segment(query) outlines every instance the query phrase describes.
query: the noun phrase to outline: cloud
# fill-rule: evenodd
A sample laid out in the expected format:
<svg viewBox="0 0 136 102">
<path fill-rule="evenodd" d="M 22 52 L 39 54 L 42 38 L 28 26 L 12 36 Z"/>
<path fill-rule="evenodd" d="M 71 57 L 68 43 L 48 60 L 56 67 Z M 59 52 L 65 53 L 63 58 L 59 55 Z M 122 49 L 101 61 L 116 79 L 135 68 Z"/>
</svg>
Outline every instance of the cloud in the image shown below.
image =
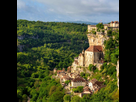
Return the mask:
<svg viewBox="0 0 136 102">
<path fill-rule="evenodd" d="M 53 9 L 55 10 L 53 11 L 59 14 L 72 16 L 74 16 L 89 15 L 91 15 L 89 16 L 96 14 L 108 14 L 119 13 L 119 1 L 117 0 L 33 0 L 38 2 L 41 3 L 42 3 L 49 6 Z"/>
<path fill-rule="evenodd" d="M 55 20 L 62 21 L 72 21 L 76 20 L 89 21 L 94 21 L 98 22 L 102 19 L 104 21 L 118 20 L 119 16 L 119 0 L 17 0 L 17 17 L 20 19 L 40 20 L 47 21 L 57 21 Z"/>
<path fill-rule="evenodd" d="M 17 8 L 19 9 L 27 7 L 26 6 L 25 2 L 21 0 L 17 0 Z"/>
</svg>

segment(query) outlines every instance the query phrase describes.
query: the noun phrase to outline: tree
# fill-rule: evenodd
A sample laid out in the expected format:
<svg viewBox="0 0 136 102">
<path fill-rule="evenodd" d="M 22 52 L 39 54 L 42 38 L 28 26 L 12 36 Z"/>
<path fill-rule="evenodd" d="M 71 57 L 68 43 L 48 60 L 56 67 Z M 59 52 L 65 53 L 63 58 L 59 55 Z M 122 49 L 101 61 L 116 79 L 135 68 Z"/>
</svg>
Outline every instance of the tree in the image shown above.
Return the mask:
<svg viewBox="0 0 136 102">
<path fill-rule="evenodd" d="M 83 86 L 78 86 L 77 88 L 73 88 L 72 91 L 75 92 L 81 92 L 79 93 L 83 92 Z"/>
<path fill-rule="evenodd" d="M 53 91 L 54 93 L 56 89 L 56 86 L 53 86 L 50 88 L 49 95 L 52 95 Z"/>
<path fill-rule="evenodd" d="M 92 64 L 89 65 L 89 70 L 92 71 L 94 71 L 96 68 L 97 67 Z"/>
<path fill-rule="evenodd" d="M 54 92 L 50 97 L 49 96 L 48 102 L 63 102 L 63 99 L 64 93 L 59 91 Z"/>
<path fill-rule="evenodd" d="M 69 85 L 67 84 L 72 80 L 68 80 L 64 82 L 66 83 L 65 84 Z"/>
<path fill-rule="evenodd" d="M 101 23 L 99 23 L 95 26 L 99 29 L 104 29 L 104 25 Z"/>
<path fill-rule="evenodd" d="M 71 102 L 80 102 L 81 98 L 78 96 L 73 96 L 71 100 Z"/>
<path fill-rule="evenodd" d="M 71 100 L 71 96 L 69 94 L 65 94 L 67 95 L 64 95 L 63 100 L 66 102 L 70 102 Z"/>
<path fill-rule="evenodd" d="M 107 33 L 108 36 L 112 36 L 112 30 L 108 30 Z"/>
<path fill-rule="evenodd" d="M 81 77 L 85 76 L 85 74 L 86 73 L 82 72 L 80 74 Z"/>
</svg>

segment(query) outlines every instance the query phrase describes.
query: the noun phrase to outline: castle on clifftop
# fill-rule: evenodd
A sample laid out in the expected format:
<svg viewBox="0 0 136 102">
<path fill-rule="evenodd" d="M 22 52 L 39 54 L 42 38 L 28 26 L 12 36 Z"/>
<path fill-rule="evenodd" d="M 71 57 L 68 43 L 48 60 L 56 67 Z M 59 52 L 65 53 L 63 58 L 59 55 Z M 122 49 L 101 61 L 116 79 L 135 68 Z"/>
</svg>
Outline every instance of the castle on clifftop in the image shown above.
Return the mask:
<svg viewBox="0 0 136 102">
<path fill-rule="evenodd" d="M 101 29 L 98 33 L 96 25 L 88 25 L 88 33 L 87 35 L 89 43 L 89 47 L 84 51 L 83 49 L 82 53 L 79 54 L 79 56 L 74 58 L 74 62 L 72 64 L 72 72 L 79 70 L 76 68 L 78 67 L 87 67 L 91 64 L 96 65 L 96 66 L 100 71 L 100 67 L 104 62 L 104 51 L 103 53 L 104 47 L 104 41 L 110 38 L 107 35 L 107 30 L 111 30 L 110 29 L 114 30 L 118 29 L 119 31 L 119 22 L 117 21 L 111 21 L 111 23 L 109 24 L 102 24 L 104 25 L 104 29 Z M 96 32 L 96 34 L 94 34 L 90 31 L 95 30 Z M 101 31 L 104 30 L 104 32 Z"/>
</svg>

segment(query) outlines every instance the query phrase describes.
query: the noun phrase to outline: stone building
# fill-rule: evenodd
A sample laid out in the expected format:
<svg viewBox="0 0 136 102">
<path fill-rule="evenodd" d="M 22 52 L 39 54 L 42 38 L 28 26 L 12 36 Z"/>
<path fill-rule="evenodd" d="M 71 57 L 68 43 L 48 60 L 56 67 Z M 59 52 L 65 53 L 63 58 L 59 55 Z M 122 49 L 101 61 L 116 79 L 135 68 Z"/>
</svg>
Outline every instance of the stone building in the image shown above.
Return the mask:
<svg viewBox="0 0 136 102">
<path fill-rule="evenodd" d="M 119 27 L 119 22 L 117 21 L 113 21 L 115 22 L 111 21 L 110 26 L 111 27 Z"/>
<path fill-rule="evenodd" d="M 81 72 L 82 71 L 78 68 L 81 66 L 82 67 L 88 67 L 90 63 L 91 64 L 96 65 L 96 66 L 100 71 L 100 66 L 103 64 L 104 60 L 103 61 L 104 57 L 104 53 L 103 49 L 105 48 L 104 43 L 105 40 L 109 39 L 108 35 L 107 37 L 107 30 L 111 29 L 112 27 L 112 30 L 119 29 L 119 23 L 118 21 L 114 21 L 113 23 L 113 21 L 109 24 L 102 24 L 104 25 L 104 29 L 103 29 L 102 28 L 100 32 L 97 32 L 97 28 L 96 25 L 88 25 L 88 33 L 90 34 L 87 34 L 89 45 L 89 47 L 84 51 L 83 49 L 82 53 L 80 53 L 78 57 L 75 58 L 73 64 L 72 62 L 72 67 L 71 72 L 77 72 L 77 71 Z M 94 29 L 95 29 L 96 33 L 96 34 L 89 33 Z M 103 32 L 101 31 L 104 30 L 106 31 Z"/>
<path fill-rule="evenodd" d="M 106 86 L 107 85 L 103 85 L 103 82 L 101 82 L 94 78 L 95 79 L 93 79 L 89 82 L 88 83 L 89 88 L 94 92 L 97 91 Z"/>
<path fill-rule="evenodd" d="M 105 30 L 106 33 L 107 31 L 108 30 L 112 28 L 113 30 L 118 29 L 119 29 L 119 22 L 117 21 L 113 21 L 115 22 L 111 21 L 110 24 L 102 24 L 104 25 L 104 29 L 102 30 Z M 96 25 L 88 25 L 88 32 L 91 32 L 94 28 L 96 32 L 97 30 L 97 29 Z"/>
<path fill-rule="evenodd" d="M 83 86 L 83 88 L 86 84 L 86 80 L 80 76 L 76 76 L 75 78 L 71 80 L 71 88 L 78 87 L 79 86 Z"/>
<path fill-rule="evenodd" d="M 88 86 L 85 86 L 83 89 L 82 95 L 88 94 L 92 94 L 92 92 Z"/>
<path fill-rule="evenodd" d="M 94 28 L 96 32 L 97 30 L 97 29 L 96 25 L 88 25 L 88 32 L 91 32 Z"/>
<path fill-rule="evenodd" d="M 82 53 L 80 53 L 78 58 L 76 59 L 72 65 L 73 66 L 73 70 L 77 70 L 77 66 L 86 67 L 90 66 L 89 65 L 89 64 L 102 63 L 103 63 L 103 57 L 104 59 L 103 50 L 102 46 L 97 45 L 99 46 L 93 46 L 93 45 L 89 47 L 84 51 L 83 49 Z M 80 68 L 79 71 L 81 70 Z"/>
<path fill-rule="evenodd" d="M 91 64 L 98 63 L 102 63 L 103 61 L 104 56 L 103 55 L 103 51 L 102 46 L 91 46 L 85 50 L 85 67 L 88 67 L 90 63 Z"/>
</svg>

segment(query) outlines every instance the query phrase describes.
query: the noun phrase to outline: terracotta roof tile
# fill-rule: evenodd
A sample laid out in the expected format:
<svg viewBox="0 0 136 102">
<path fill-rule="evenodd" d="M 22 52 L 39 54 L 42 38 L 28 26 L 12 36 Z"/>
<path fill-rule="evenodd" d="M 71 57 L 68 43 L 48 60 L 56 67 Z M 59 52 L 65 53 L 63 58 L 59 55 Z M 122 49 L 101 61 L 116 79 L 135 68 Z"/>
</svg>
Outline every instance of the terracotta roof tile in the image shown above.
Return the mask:
<svg viewBox="0 0 136 102">
<path fill-rule="evenodd" d="M 96 25 L 89 25 L 92 27 L 96 27 Z"/>
<path fill-rule="evenodd" d="M 81 77 L 77 77 L 72 80 L 74 82 L 85 82 L 87 81 L 83 78 Z"/>
<path fill-rule="evenodd" d="M 100 45 L 96 46 L 92 46 L 88 47 L 85 51 L 98 52 L 102 52 L 102 46 L 98 46 Z"/>
<path fill-rule="evenodd" d="M 93 84 L 97 81 L 99 81 L 97 79 L 93 78 L 90 82 Z"/>
<path fill-rule="evenodd" d="M 102 24 L 105 26 L 110 26 L 110 24 Z"/>
<path fill-rule="evenodd" d="M 118 21 L 114 21 L 114 23 L 120 23 Z"/>
<path fill-rule="evenodd" d="M 63 72 L 62 71 L 62 70 L 58 70 L 57 73 Z"/>
</svg>

